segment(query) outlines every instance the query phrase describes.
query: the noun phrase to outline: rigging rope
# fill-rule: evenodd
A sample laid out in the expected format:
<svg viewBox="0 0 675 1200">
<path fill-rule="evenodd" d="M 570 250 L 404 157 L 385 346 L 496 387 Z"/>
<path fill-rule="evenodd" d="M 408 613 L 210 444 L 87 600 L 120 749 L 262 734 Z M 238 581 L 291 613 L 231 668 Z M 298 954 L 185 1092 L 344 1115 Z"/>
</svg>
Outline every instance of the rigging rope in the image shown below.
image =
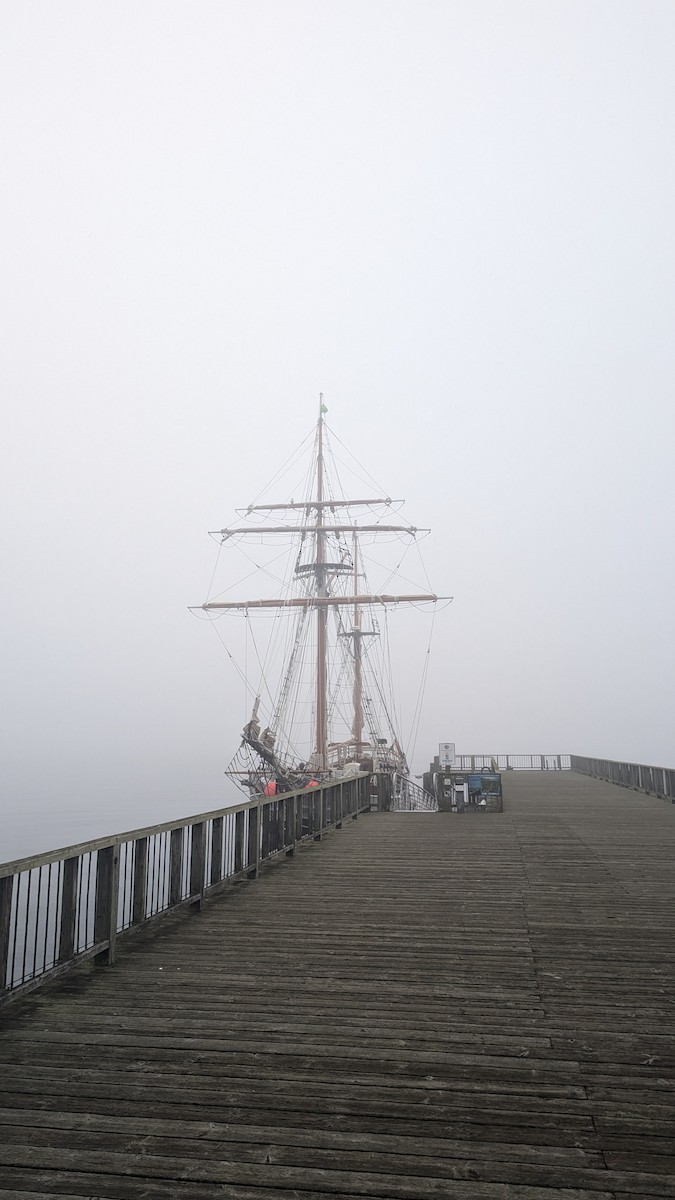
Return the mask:
<svg viewBox="0 0 675 1200">
<path fill-rule="evenodd" d="M 270 487 L 275 483 L 289 470 L 293 460 L 300 455 L 306 444 L 315 434 L 315 430 L 312 429 L 286 460 L 271 479 L 264 486 L 249 504 L 248 509 L 255 505 Z"/>
<path fill-rule="evenodd" d="M 417 704 L 413 718 L 411 733 L 412 744 L 410 754 L 410 758 L 411 764 L 414 755 L 421 717 L 423 699 L 427 681 L 430 659 L 431 644 L 433 636 L 436 613 L 436 605 L 434 609 L 432 616 L 429 638 L 418 696 Z"/>
<path fill-rule="evenodd" d="M 226 644 L 217 626 L 217 618 L 209 617 L 209 622 L 221 643 L 227 655 L 240 678 L 252 696 L 255 698 L 255 693 L 248 682 L 246 674 L 242 671 Z"/>
<path fill-rule="evenodd" d="M 335 433 L 331 431 L 331 434 L 356 465 L 360 471 L 364 471 L 364 476 L 367 477 L 367 481 L 373 484 L 378 491 L 382 492 L 386 499 L 387 493 L 373 477 Z M 344 464 L 350 470 L 349 465 L 346 463 Z"/>
</svg>

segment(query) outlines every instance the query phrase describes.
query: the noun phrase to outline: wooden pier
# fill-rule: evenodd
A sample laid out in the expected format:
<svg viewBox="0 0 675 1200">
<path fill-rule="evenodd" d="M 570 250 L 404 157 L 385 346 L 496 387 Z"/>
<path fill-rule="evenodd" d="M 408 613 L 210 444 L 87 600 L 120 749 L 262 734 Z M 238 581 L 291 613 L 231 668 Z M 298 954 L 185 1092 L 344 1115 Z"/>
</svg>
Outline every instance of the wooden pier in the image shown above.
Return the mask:
<svg viewBox="0 0 675 1200">
<path fill-rule="evenodd" d="M 0 1038 L 0 1200 L 101 1197 L 123 1200 L 356 1200 L 357 1196 L 416 1200 L 600 1200 L 675 1196 L 675 806 L 670 802 L 567 772 L 505 773 L 504 814 L 366 813 L 207 902 L 200 913 L 170 916 L 160 930 L 120 942 L 112 968 L 86 964 L 3 1011 Z"/>
</svg>

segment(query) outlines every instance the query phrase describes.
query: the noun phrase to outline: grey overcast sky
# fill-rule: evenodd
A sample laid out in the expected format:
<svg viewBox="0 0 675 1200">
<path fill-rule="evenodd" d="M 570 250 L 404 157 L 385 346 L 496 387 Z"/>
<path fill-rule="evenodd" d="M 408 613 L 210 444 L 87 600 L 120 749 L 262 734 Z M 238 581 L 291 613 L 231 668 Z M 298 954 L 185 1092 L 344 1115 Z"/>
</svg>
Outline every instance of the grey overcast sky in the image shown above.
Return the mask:
<svg viewBox="0 0 675 1200">
<path fill-rule="evenodd" d="M 444 738 L 466 751 L 575 752 L 675 765 L 673 611 L 675 8 L 671 0 L 201 0 L 5 1 L 0 7 L 2 492 L 3 828 L 23 820 L 33 850 L 58 840 L 52 822 L 70 813 L 83 835 L 218 805 L 224 793 L 223 769 L 237 745 L 243 705 L 241 684 L 211 630 L 186 611 L 205 598 L 215 551 L 205 532 L 229 522 L 312 427 L 318 391 L 325 392 L 331 426 L 391 494 L 406 496 L 409 519 L 434 527 L 424 555 L 435 590 L 456 597 L 437 624 L 415 768 L 420 771 Z M 405 707 L 417 686 L 425 640 L 405 618 L 397 671 Z"/>
</svg>

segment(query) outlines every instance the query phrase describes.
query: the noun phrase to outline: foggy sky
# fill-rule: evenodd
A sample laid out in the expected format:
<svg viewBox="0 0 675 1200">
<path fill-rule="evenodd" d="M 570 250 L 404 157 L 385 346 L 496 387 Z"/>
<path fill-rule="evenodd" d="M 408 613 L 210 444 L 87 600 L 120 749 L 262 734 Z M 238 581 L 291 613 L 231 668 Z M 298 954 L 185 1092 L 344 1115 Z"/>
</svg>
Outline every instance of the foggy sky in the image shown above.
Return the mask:
<svg viewBox="0 0 675 1200">
<path fill-rule="evenodd" d="M 88 3 L 17 0 L 0 8 L 2 444 L 2 805 L 12 819 L 29 813 L 35 850 L 45 848 L 49 812 L 87 811 L 87 834 L 218 806 L 224 794 L 223 770 L 236 748 L 245 702 L 241 683 L 211 630 L 186 611 L 205 599 L 215 555 L 205 531 L 228 524 L 313 426 L 319 390 L 325 393 L 331 426 L 390 494 L 405 496 L 409 521 L 434 528 L 423 553 L 434 588 L 455 601 L 436 621 L 425 707 L 413 765 L 419 772 L 446 738 L 466 752 L 573 752 L 675 766 L 672 635 L 675 8 L 664 0 L 470 0 L 278 0 Z M 426 642 L 403 613 L 398 673 L 404 712 L 414 706 Z"/>
</svg>

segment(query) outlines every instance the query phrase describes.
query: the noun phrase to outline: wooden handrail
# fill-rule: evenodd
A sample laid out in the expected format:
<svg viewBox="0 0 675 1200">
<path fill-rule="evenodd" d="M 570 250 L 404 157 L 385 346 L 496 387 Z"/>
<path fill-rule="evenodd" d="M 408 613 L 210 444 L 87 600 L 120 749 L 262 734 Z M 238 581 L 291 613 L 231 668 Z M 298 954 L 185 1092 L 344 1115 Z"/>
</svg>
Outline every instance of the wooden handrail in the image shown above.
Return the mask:
<svg viewBox="0 0 675 1200">
<path fill-rule="evenodd" d="M 200 906 L 203 898 L 235 880 L 257 878 L 261 866 L 281 855 L 292 855 L 298 842 L 320 839 L 326 831 L 370 808 L 370 773 L 360 772 L 355 776 L 269 797 L 261 796 L 241 804 L 96 839 L 4 863 L 0 867 L 0 1004 L 25 993 L 92 956 L 105 965 L 114 962 L 117 939 L 185 906 Z"/>
<path fill-rule="evenodd" d="M 208 821 L 231 814 L 248 811 L 266 801 L 262 797 L 241 804 L 208 811 L 182 818 L 139 828 L 114 835 L 89 840 L 84 842 L 5 862 L 0 864 L 0 878 L 8 876 L 46 864 L 134 841 L 142 838 Z M 307 787 L 283 794 L 270 798 L 275 801 L 309 794 Z M 337 780 L 318 785 L 322 789 L 335 786 L 342 781 Z M 360 773 L 350 778 L 365 778 L 367 773 Z"/>
</svg>

